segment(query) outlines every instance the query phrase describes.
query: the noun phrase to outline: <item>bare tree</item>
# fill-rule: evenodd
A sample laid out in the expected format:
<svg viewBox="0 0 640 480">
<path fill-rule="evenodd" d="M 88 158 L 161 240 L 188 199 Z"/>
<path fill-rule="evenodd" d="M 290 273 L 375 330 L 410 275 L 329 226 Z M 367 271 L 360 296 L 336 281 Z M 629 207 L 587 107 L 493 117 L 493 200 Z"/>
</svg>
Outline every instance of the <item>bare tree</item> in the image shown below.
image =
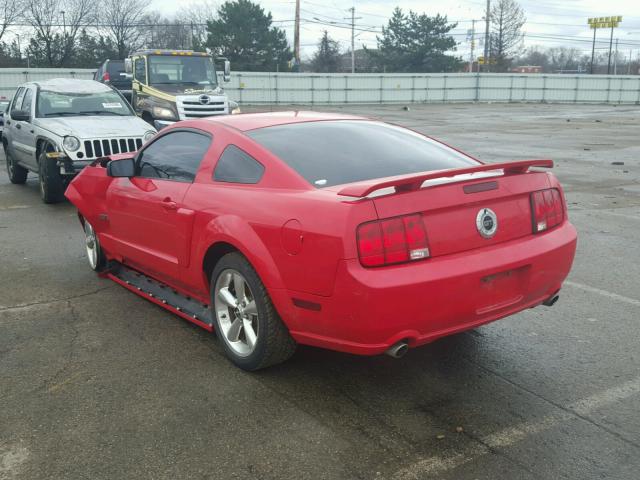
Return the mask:
<svg viewBox="0 0 640 480">
<path fill-rule="evenodd" d="M 145 17 L 145 12 L 150 3 L 150 0 L 103 0 L 100 12 L 106 26 L 105 28 L 109 37 L 113 40 L 117 48 L 119 58 L 123 59 L 133 50 L 137 49 L 143 44 L 144 38 L 144 29 L 139 26 L 143 21 Z"/>
<path fill-rule="evenodd" d="M 26 0 L 24 19 L 34 28 L 35 36 L 31 41 L 30 50 L 40 50 L 35 54 L 44 57 L 48 66 L 54 67 L 63 66 L 69 62 L 74 52 L 76 38 L 80 29 L 95 20 L 95 15 L 92 0 Z"/>
<path fill-rule="evenodd" d="M 191 37 L 190 48 L 197 50 L 203 50 L 207 37 L 207 22 L 214 20 L 217 16 L 218 2 L 210 0 L 203 0 L 199 2 L 190 4 L 183 9 L 177 16 L 176 20 L 189 28 Z"/>
<path fill-rule="evenodd" d="M 14 22 L 21 17 L 24 9 L 24 0 L 0 0 L 0 40 Z"/>
<path fill-rule="evenodd" d="M 490 40 L 490 58 L 495 61 L 498 69 L 503 71 L 507 69 L 513 56 L 519 54 L 522 49 L 522 41 L 523 37 L 522 28 L 526 20 L 522 7 L 514 0 L 498 0 L 493 5 L 490 12 L 491 29 Z"/>
</svg>

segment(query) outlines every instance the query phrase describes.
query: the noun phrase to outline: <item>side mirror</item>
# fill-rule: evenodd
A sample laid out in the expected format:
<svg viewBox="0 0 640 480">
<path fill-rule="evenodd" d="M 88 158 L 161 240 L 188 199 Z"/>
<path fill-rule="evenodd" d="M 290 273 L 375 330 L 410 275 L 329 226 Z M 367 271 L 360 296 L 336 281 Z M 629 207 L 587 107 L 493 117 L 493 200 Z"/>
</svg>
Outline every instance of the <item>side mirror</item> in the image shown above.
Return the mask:
<svg viewBox="0 0 640 480">
<path fill-rule="evenodd" d="M 10 114 L 12 119 L 16 121 L 20 121 L 29 122 L 31 118 L 30 113 L 26 111 L 22 110 L 14 110 Z"/>
<path fill-rule="evenodd" d="M 224 62 L 223 79 L 225 83 L 229 82 L 231 73 L 230 62 L 229 60 L 225 60 Z"/>
<path fill-rule="evenodd" d="M 127 177 L 129 178 L 135 176 L 135 162 L 133 158 L 123 158 L 125 159 L 112 160 L 107 163 L 107 175 L 110 177 Z"/>
<path fill-rule="evenodd" d="M 126 58 L 124 61 L 125 68 L 125 72 L 129 74 L 132 74 L 133 70 L 132 66 L 132 62 L 131 58 Z"/>
</svg>

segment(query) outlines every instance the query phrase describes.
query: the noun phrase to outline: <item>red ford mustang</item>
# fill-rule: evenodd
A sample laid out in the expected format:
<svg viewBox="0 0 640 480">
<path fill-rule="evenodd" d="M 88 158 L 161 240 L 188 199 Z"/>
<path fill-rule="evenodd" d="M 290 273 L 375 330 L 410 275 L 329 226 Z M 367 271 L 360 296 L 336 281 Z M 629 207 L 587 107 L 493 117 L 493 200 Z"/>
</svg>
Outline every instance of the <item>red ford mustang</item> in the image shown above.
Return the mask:
<svg viewBox="0 0 640 480">
<path fill-rule="evenodd" d="M 219 117 L 182 122 L 165 129 L 135 155 L 118 153 L 116 144 L 111 156 L 96 161 L 73 180 L 65 194 L 79 210 L 91 267 L 147 299 L 208 330 L 215 330 L 228 357 L 238 366 L 251 371 L 286 360 L 299 343 L 366 355 L 387 353 L 398 358 L 410 348 L 543 304 L 552 306 L 571 267 L 576 247 L 576 231 L 569 221 L 561 187 L 554 175 L 529 168 L 553 166 L 549 159 L 486 164 L 441 143 L 407 129 L 358 117 L 315 113 L 289 112 Z"/>
</svg>

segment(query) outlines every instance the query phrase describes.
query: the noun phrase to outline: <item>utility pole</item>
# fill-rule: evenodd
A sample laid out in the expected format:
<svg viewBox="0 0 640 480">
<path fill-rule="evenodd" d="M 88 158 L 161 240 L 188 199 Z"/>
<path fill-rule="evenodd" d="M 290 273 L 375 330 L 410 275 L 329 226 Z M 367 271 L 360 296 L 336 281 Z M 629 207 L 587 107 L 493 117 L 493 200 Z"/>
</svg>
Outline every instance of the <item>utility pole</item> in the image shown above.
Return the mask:
<svg viewBox="0 0 640 480">
<path fill-rule="evenodd" d="M 295 18 L 294 37 L 294 59 L 297 69 L 299 69 L 300 61 L 300 0 L 296 0 Z"/>
<path fill-rule="evenodd" d="M 355 20 L 361 19 L 363 17 L 355 17 L 355 7 L 350 7 L 352 8 L 348 9 L 351 13 L 351 18 L 344 18 L 351 21 L 351 74 L 355 73 Z"/>
<path fill-rule="evenodd" d="M 65 11 L 63 10 L 59 13 L 61 13 L 63 21 L 63 37 L 66 36 L 66 26 L 65 15 Z"/>
<path fill-rule="evenodd" d="M 469 73 L 473 73 L 473 69 L 475 54 L 475 27 L 476 19 L 472 20 L 472 26 L 470 38 L 470 43 L 471 41 L 470 47 L 471 53 L 470 51 Z"/>
<path fill-rule="evenodd" d="M 614 75 L 617 75 L 617 67 L 618 49 L 618 38 L 616 38 L 616 43 L 614 59 Z"/>
<path fill-rule="evenodd" d="M 630 49 L 629 54 L 629 59 L 627 71 L 627 75 L 629 75 L 631 74 L 631 70 L 632 54 L 632 49 Z"/>
<path fill-rule="evenodd" d="M 490 19 L 490 0 L 487 0 L 486 4 L 485 25 L 484 51 L 484 57 L 485 71 L 488 71 L 489 59 L 489 41 Z"/>
</svg>

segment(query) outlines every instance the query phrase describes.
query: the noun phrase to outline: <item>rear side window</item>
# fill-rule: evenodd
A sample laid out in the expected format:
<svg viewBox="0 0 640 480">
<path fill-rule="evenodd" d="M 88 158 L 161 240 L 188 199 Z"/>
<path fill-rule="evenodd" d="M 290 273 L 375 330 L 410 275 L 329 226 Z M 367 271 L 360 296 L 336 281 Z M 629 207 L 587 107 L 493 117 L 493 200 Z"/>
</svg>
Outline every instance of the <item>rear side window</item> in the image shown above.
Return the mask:
<svg viewBox="0 0 640 480">
<path fill-rule="evenodd" d="M 250 184 L 254 184 L 259 182 L 264 172 L 264 166 L 242 150 L 234 145 L 229 145 L 223 152 L 216 166 L 214 173 L 214 180 L 224 182 Z"/>
<path fill-rule="evenodd" d="M 155 178 L 186 182 L 192 182 L 212 140 L 208 135 L 190 131 L 175 131 L 162 136 L 142 150 L 138 159 L 138 175 L 147 178 Z"/>
<path fill-rule="evenodd" d="M 323 187 L 398 175 L 476 165 L 474 160 L 448 147 L 409 130 L 378 122 L 340 120 L 309 122 L 267 127 L 250 131 L 245 133 L 276 155 L 314 186 Z"/>
</svg>

